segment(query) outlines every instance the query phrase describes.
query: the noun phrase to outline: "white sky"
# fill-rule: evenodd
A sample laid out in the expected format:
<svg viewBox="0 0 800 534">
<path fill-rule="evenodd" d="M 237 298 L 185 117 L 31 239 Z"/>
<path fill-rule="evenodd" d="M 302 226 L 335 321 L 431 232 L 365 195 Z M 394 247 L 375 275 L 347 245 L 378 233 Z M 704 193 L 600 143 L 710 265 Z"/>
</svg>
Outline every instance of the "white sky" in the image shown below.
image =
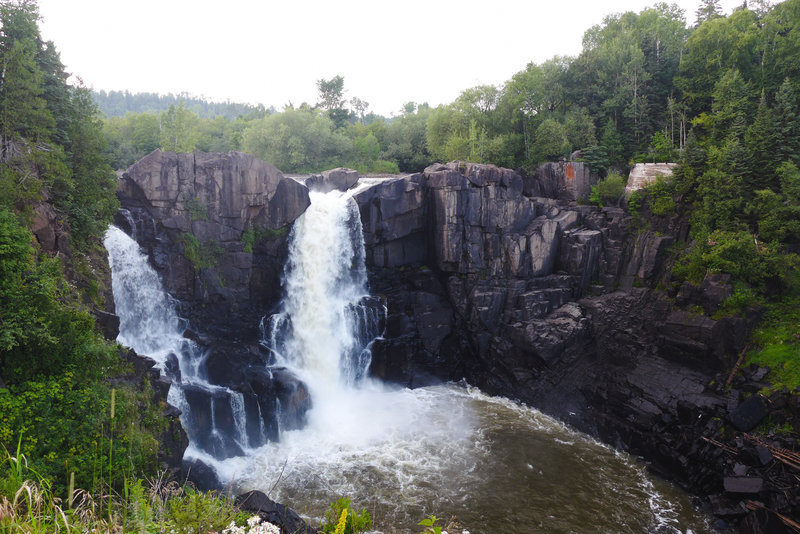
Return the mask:
<svg viewBox="0 0 800 534">
<path fill-rule="evenodd" d="M 43 38 L 54 41 L 68 70 L 96 90 L 128 90 L 132 92 L 187 93 L 217 101 L 260 103 L 280 110 L 288 103 L 317 102 L 316 79 L 343 75 L 346 99 L 355 96 L 370 103 L 370 110 L 388 116 L 397 113 L 404 102 L 450 103 L 464 89 L 481 84 L 500 85 L 531 61 L 540 63 L 554 56 L 579 54 L 583 32 L 611 13 L 641 10 L 656 3 L 637 0 L 582 1 L 578 0 L 261 0 L 228 0 L 224 2 L 205 0 L 39 0 Z M 677 0 L 691 24 L 700 0 Z M 726 15 L 743 0 L 721 0 Z"/>
</svg>

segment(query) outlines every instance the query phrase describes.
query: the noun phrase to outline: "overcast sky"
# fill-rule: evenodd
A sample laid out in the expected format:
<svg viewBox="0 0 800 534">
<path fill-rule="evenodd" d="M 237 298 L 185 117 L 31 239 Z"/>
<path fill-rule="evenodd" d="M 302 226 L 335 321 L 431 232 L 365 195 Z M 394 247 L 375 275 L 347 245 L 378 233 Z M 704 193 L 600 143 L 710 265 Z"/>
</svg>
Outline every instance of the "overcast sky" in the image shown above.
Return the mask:
<svg viewBox="0 0 800 534">
<path fill-rule="evenodd" d="M 575 55 L 580 52 L 583 32 L 611 13 L 640 10 L 655 3 L 633 0 L 586 1 L 570 0 L 263 0 L 258 2 L 251 0 L 39 0 L 43 38 L 54 41 L 68 70 L 96 90 L 128 90 L 132 92 L 187 93 L 212 100 L 257 103 L 281 109 L 288 103 L 317 102 L 316 80 L 342 74 L 345 80 L 346 98 L 357 97 L 368 102 L 372 111 L 388 116 L 396 114 L 404 102 L 450 103 L 463 89 L 482 84 L 500 85 L 532 61 L 540 63 L 556 55 Z M 686 18 L 693 24 L 699 0 L 679 0 L 677 5 L 686 10 Z M 721 0 L 726 14 L 742 0 Z"/>
</svg>

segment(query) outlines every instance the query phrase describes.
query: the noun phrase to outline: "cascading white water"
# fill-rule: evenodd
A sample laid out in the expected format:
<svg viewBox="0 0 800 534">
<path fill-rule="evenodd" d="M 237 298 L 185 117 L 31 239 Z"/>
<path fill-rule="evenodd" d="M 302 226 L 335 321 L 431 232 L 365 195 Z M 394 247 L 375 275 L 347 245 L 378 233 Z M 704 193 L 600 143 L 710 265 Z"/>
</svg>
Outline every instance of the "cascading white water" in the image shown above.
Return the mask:
<svg viewBox="0 0 800 534">
<path fill-rule="evenodd" d="M 285 294 L 281 313 L 269 317 L 268 339 L 264 340 L 277 357 L 277 361 L 293 370 L 309 387 L 315 404 L 334 402 L 343 391 L 353 389 L 364 376 L 369 364 L 369 344 L 380 332 L 380 324 L 386 308 L 367 295 L 362 232 L 358 207 L 350 194 L 336 192 L 328 193 L 310 192 L 311 205 L 295 223 L 290 239 L 290 247 L 285 278 Z"/>
<path fill-rule="evenodd" d="M 111 226 L 105 234 L 104 244 L 109 254 L 109 261 L 112 272 L 112 286 L 117 314 L 120 318 L 120 330 L 118 341 L 123 345 L 133 348 L 137 353 L 147 355 L 156 360 L 160 368 L 164 368 L 170 355 L 174 354 L 177 358 L 181 374 L 188 379 L 197 378 L 200 357 L 198 345 L 182 336 L 187 324 L 176 314 L 174 302 L 163 289 L 158 275 L 148 262 L 147 257 L 140 249 L 139 245 L 119 228 Z"/>
<path fill-rule="evenodd" d="M 192 446 L 209 449 L 218 454 L 229 447 L 225 440 L 231 440 L 243 450 L 249 446 L 245 422 L 244 403 L 241 393 L 207 383 L 202 372 L 204 355 L 200 347 L 193 341 L 183 336 L 187 323 L 176 314 L 175 303 L 163 289 L 160 279 L 137 243 L 116 226 L 110 226 L 105 235 L 104 244 L 108 252 L 112 275 L 112 286 L 117 314 L 120 318 L 120 332 L 117 339 L 120 343 L 154 359 L 159 369 L 173 380 L 167 400 L 182 411 L 181 419 Z M 217 427 L 215 409 L 218 399 L 224 399 L 230 406 L 235 431 L 233 436 L 222 436 Z M 196 423 L 191 404 L 187 398 L 187 390 L 197 393 L 191 397 L 204 404 L 210 414 L 211 428 L 202 428 Z M 179 369 L 170 369 L 171 364 L 177 363 Z"/>
</svg>

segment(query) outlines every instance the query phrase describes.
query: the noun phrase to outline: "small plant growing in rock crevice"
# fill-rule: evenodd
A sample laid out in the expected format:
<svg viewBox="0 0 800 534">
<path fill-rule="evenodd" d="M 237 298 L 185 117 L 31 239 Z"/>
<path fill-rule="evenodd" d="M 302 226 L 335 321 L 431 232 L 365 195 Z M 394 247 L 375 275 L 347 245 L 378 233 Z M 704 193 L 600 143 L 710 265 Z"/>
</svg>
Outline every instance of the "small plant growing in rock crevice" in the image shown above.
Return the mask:
<svg viewBox="0 0 800 534">
<path fill-rule="evenodd" d="M 208 211 L 207 206 L 202 203 L 195 198 L 191 198 L 185 201 L 184 205 L 186 209 L 189 214 L 192 221 L 201 220 L 208 220 Z"/>
<path fill-rule="evenodd" d="M 206 243 L 201 242 L 197 237 L 190 233 L 183 235 L 182 240 L 184 247 L 184 254 L 190 261 L 197 270 L 210 267 L 216 264 L 217 258 L 223 252 L 222 247 L 212 240 Z"/>
</svg>

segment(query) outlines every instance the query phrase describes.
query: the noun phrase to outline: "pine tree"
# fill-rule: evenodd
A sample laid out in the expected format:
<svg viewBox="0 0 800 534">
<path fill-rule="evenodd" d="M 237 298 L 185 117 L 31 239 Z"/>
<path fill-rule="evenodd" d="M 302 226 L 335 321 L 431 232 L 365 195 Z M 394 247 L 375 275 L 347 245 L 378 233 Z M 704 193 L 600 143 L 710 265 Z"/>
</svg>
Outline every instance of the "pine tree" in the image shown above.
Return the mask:
<svg viewBox="0 0 800 534">
<path fill-rule="evenodd" d="M 26 0 L 14 3 L 0 3 L 0 21 L 2 28 L 0 35 L 0 111 L 0 132 L 4 142 L 15 137 L 22 137 L 37 140 L 48 140 L 50 130 L 56 123 L 47 108 L 42 86 L 43 75 L 36 60 L 37 50 L 38 29 L 36 25 L 38 18 L 38 10 L 35 3 Z"/>
<path fill-rule="evenodd" d="M 722 11 L 720 3 L 720 0 L 701 0 L 701 4 L 696 11 L 696 26 L 700 26 L 704 22 L 721 16 Z"/>
<path fill-rule="evenodd" d="M 791 81 L 787 78 L 781 86 L 776 96 L 775 109 L 776 120 L 775 125 L 775 151 L 778 162 L 789 160 L 800 164 L 800 115 L 798 111 L 797 99 L 793 89 Z"/>
<path fill-rule="evenodd" d="M 745 135 L 745 145 L 752 163 L 751 190 L 758 190 L 777 185 L 770 182 L 774 179 L 774 173 L 776 162 L 774 155 L 774 137 L 775 129 L 774 114 L 767 104 L 765 92 L 763 90 L 754 122 L 749 126 Z"/>
</svg>

